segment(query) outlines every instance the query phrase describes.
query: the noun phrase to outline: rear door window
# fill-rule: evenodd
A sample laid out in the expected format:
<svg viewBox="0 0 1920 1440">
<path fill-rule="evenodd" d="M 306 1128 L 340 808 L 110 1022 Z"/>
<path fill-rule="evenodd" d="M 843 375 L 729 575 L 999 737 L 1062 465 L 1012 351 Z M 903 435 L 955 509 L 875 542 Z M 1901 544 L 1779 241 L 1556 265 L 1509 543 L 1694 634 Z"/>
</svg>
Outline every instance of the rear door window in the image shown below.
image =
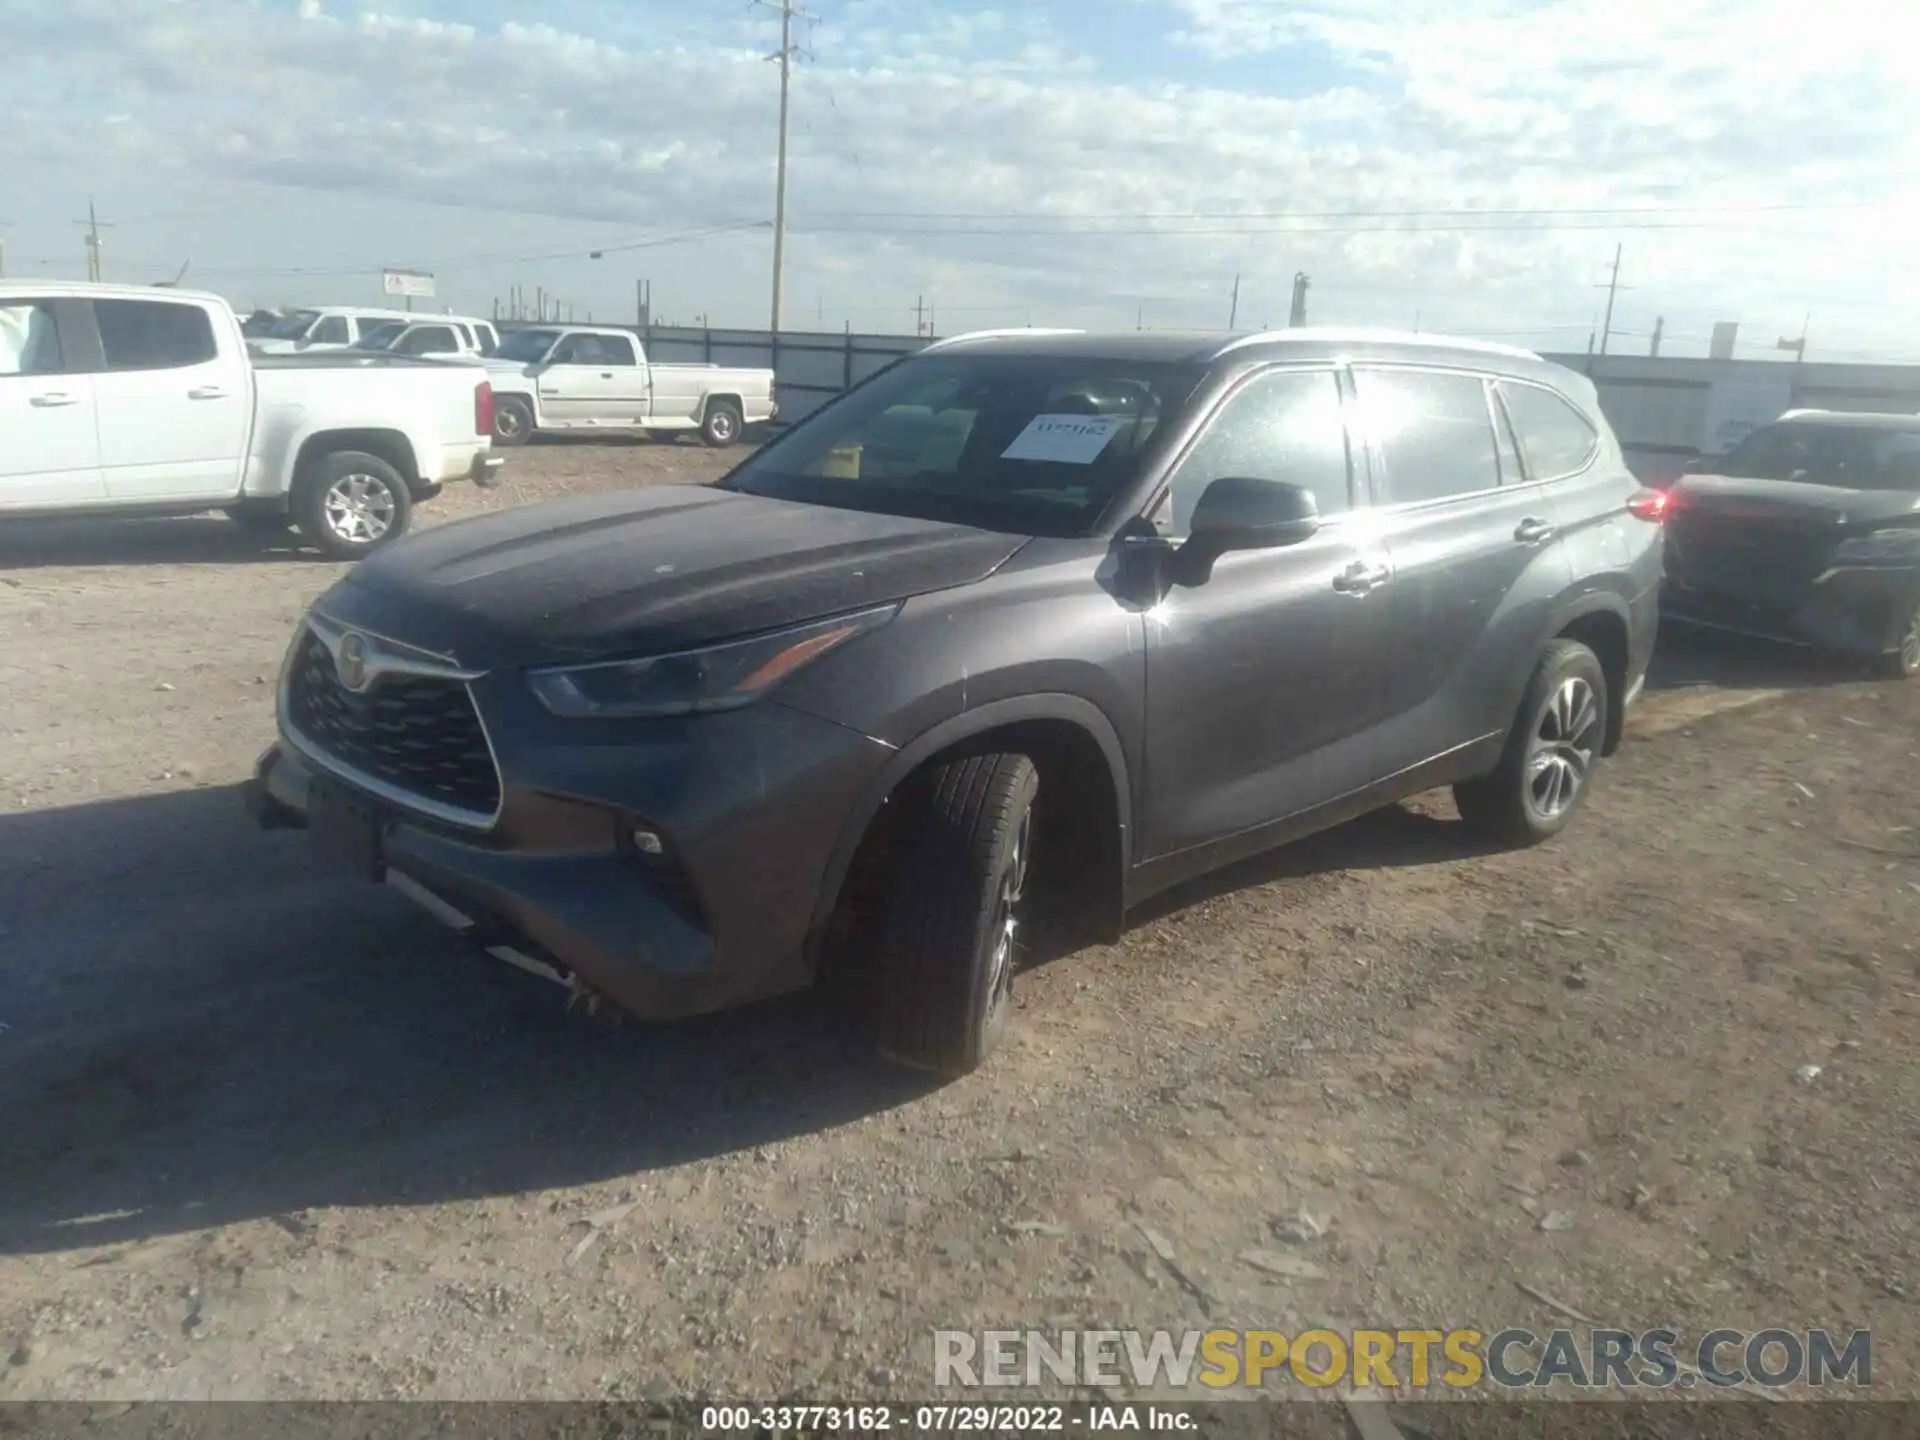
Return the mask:
<svg viewBox="0 0 1920 1440">
<path fill-rule="evenodd" d="M 216 359 L 218 349 L 209 314 L 202 306 L 184 303 L 138 300 L 104 299 L 93 301 L 107 372 L 121 372 L 191 367 Z"/>
<path fill-rule="evenodd" d="M 1371 367 L 1354 367 L 1359 414 L 1385 462 L 1389 503 L 1406 504 L 1433 501 L 1494 490 L 1500 484 L 1500 465 L 1485 380 L 1477 375 L 1459 372 Z"/>
<path fill-rule="evenodd" d="M 1551 480 L 1572 475 L 1589 465 L 1599 447 L 1599 434 L 1587 418 L 1562 397 L 1543 387 L 1503 380 L 1498 385 L 1526 460 L 1529 474 L 1536 480 Z"/>
<path fill-rule="evenodd" d="M 458 347 L 450 326 L 420 326 L 404 338 L 396 348 L 402 353 L 413 356 L 421 356 L 433 353 L 454 352 Z"/>
<path fill-rule="evenodd" d="M 348 344 L 350 339 L 348 323 L 344 316 L 328 316 L 321 319 L 311 333 L 310 339 L 313 343 L 324 344 Z M 362 322 L 364 330 L 371 330 L 376 322 Z"/>
</svg>

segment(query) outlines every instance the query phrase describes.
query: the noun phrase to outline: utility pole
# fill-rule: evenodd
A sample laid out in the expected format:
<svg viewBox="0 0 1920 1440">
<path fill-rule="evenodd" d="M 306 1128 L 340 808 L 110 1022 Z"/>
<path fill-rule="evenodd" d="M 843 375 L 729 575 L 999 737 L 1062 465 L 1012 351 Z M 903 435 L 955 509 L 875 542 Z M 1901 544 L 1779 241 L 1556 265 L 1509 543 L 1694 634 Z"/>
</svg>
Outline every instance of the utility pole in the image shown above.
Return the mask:
<svg viewBox="0 0 1920 1440">
<path fill-rule="evenodd" d="M 914 309 L 916 320 L 915 330 L 917 336 L 925 334 L 925 310 L 924 295 L 917 297 Z"/>
<path fill-rule="evenodd" d="M 781 17 L 781 47 L 775 54 L 766 58 L 778 61 L 780 69 L 780 96 L 772 285 L 771 332 L 779 334 L 782 320 L 782 286 L 785 236 L 791 63 L 797 48 L 793 42 L 792 30 L 795 17 L 811 20 L 816 17 L 798 7 L 793 0 L 754 0 L 759 4 L 778 11 Z"/>
<path fill-rule="evenodd" d="M 101 246 L 99 231 L 102 227 L 113 228 L 111 223 L 98 221 L 93 198 L 89 196 L 88 218 L 83 221 L 76 220 L 72 223 L 86 227 L 87 277 L 89 281 L 100 281 L 103 277 Z"/>
<path fill-rule="evenodd" d="M 1237 316 L 1241 277 L 1238 272 L 1234 278 L 1228 331 L 1234 331 L 1237 327 Z"/>
<path fill-rule="evenodd" d="M 5 263 L 5 243 L 4 236 L 0 234 L 0 279 L 4 279 L 6 274 Z M 13 222 L 0 220 L 0 230 L 8 227 Z"/>
<path fill-rule="evenodd" d="M 1604 286 L 1595 286 L 1607 290 L 1606 308 L 1599 341 L 1599 353 L 1605 356 L 1609 342 L 1616 295 L 1619 290 L 1634 288 L 1620 285 L 1619 278 L 1623 248 L 1623 244 L 1617 244 L 1609 282 Z"/>
<path fill-rule="evenodd" d="M 1664 329 L 1664 317 L 1657 317 L 1651 339 L 1649 353 L 1649 357 L 1658 357 Z"/>
<path fill-rule="evenodd" d="M 1300 328 L 1306 326 L 1306 314 L 1307 294 L 1310 287 L 1310 277 L 1304 272 L 1295 272 L 1289 318 L 1289 328 Z"/>
</svg>

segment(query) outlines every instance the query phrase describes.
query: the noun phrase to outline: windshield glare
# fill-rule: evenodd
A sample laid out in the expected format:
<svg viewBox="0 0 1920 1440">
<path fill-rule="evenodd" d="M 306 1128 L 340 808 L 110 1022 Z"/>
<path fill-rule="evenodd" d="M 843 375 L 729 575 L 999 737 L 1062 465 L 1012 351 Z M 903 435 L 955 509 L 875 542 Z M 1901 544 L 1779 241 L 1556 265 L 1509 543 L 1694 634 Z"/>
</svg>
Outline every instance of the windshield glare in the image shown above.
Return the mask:
<svg viewBox="0 0 1920 1440">
<path fill-rule="evenodd" d="M 1920 490 L 1920 432 L 1880 430 L 1862 426 L 1776 424 L 1754 431 L 1716 466 L 1717 473 L 1734 477 L 1788 481 L 1846 489 L 1888 491 Z"/>
<path fill-rule="evenodd" d="M 313 310 L 301 310 L 292 312 L 273 324 L 267 332 L 267 338 L 294 340 L 303 339 L 318 317 L 318 312 Z"/>
<path fill-rule="evenodd" d="M 1018 533 L 1065 536 L 1083 533 L 1136 473 L 1138 458 L 1163 421 L 1184 403 L 1203 373 L 1197 367 L 1090 357 L 993 355 L 945 355 L 911 359 L 843 398 L 761 450 L 728 478 L 727 488 L 782 499 L 937 519 Z"/>
<path fill-rule="evenodd" d="M 497 356 L 506 360 L 527 363 L 536 362 L 543 358 L 558 338 L 558 332 L 553 330 L 521 330 L 508 335 L 498 347 Z"/>
</svg>

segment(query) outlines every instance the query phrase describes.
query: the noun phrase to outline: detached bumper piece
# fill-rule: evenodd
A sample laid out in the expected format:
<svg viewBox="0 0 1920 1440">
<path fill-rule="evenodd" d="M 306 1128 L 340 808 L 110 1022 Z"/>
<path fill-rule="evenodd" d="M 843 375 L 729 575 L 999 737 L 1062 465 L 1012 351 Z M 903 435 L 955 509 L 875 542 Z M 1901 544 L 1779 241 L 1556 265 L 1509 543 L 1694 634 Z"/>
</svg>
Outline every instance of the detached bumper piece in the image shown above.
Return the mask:
<svg viewBox="0 0 1920 1440">
<path fill-rule="evenodd" d="M 619 842 L 615 815 L 606 811 L 599 844 L 581 844 L 578 828 L 565 848 L 508 850 L 491 834 L 466 832 L 403 812 L 315 768 L 303 755 L 279 743 L 263 754 L 245 791 L 246 807 L 264 830 L 308 830 L 318 857 L 335 873 L 382 880 L 496 957 L 643 1019 L 671 1019 L 706 1012 L 734 1002 L 739 979 L 716 969 L 714 939 L 676 893 L 646 872 Z"/>
</svg>

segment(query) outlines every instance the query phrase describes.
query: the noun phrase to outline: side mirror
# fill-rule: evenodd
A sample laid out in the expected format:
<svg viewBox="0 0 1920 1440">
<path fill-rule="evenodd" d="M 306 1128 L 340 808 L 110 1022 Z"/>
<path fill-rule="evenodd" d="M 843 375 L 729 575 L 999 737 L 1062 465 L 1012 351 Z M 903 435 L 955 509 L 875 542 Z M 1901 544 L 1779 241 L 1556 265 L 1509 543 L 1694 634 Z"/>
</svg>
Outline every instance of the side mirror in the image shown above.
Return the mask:
<svg viewBox="0 0 1920 1440">
<path fill-rule="evenodd" d="M 1296 544 L 1312 537 L 1322 525 L 1314 492 L 1294 484 L 1246 477 L 1223 477 L 1212 482 L 1199 498 L 1189 524 L 1190 536 L 1183 549 L 1194 546 L 1217 555 L 1232 551 L 1274 548 Z"/>
</svg>

